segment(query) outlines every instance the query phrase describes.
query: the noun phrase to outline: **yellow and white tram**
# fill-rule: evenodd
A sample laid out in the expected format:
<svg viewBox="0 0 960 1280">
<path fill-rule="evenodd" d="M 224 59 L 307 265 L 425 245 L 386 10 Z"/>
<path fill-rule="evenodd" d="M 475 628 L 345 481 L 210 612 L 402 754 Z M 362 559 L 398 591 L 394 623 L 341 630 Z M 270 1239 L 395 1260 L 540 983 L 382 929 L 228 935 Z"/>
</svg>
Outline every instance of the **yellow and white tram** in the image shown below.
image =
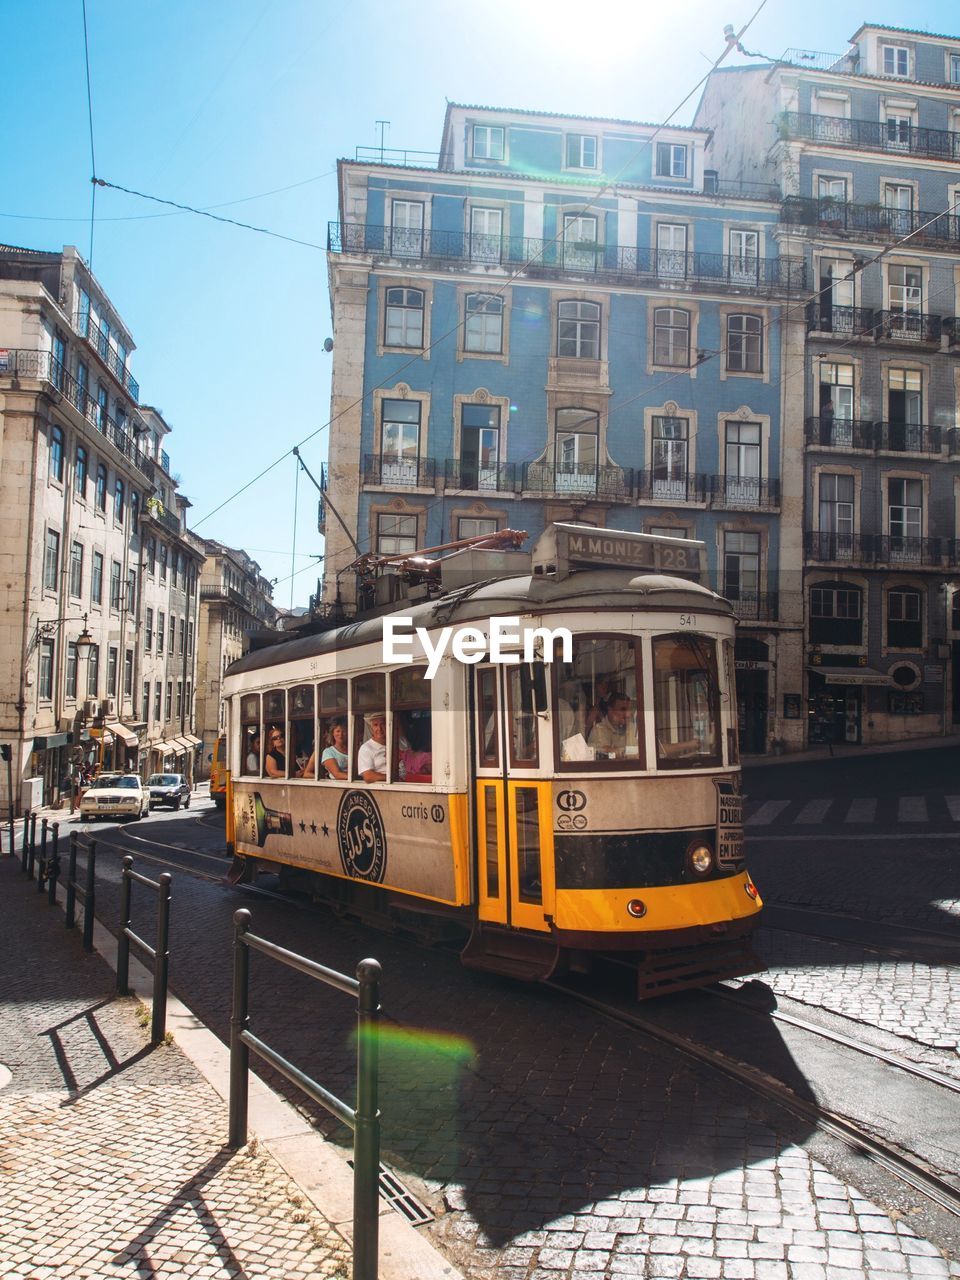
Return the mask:
<svg viewBox="0 0 960 1280">
<path fill-rule="evenodd" d="M 744 863 L 734 684 L 734 618 L 730 604 L 701 584 L 702 543 L 554 524 L 538 541 L 531 556 L 505 555 L 477 550 L 440 561 L 441 584 L 416 586 L 410 599 L 380 606 L 351 624 L 253 652 L 232 665 L 224 678 L 232 827 L 237 858 L 293 877 L 306 872 L 324 897 L 351 912 L 385 920 L 446 917 L 465 929 L 464 963 L 519 977 L 542 978 L 570 963 L 581 970 L 598 954 L 617 955 L 636 963 L 641 996 L 758 970 L 750 942 L 762 905 Z"/>
</svg>

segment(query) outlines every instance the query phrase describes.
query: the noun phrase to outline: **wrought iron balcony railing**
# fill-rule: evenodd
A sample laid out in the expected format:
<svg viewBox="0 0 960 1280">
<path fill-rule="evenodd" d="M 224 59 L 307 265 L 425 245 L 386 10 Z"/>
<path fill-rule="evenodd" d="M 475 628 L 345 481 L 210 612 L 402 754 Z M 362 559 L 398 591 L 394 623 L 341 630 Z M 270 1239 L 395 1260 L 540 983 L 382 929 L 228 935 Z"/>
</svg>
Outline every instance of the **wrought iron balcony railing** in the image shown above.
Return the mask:
<svg viewBox="0 0 960 1280">
<path fill-rule="evenodd" d="M 74 318 L 74 327 L 81 337 L 85 338 L 109 370 L 127 392 L 136 404 L 139 399 L 139 384 L 132 376 L 116 350 L 111 347 L 108 334 L 88 312 L 79 312 Z"/>
<path fill-rule="evenodd" d="M 675 503 L 706 503 L 710 477 L 700 474 L 667 475 L 643 471 L 636 474 L 636 495 L 639 501 L 667 505 Z"/>
<path fill-rule="evenodd" d="M 5 361 L 0 358 L 0 377 L 4 375 L 35 379 L 46 382 L 67 399 L 73 407 L 125 457 L 152 481 L 155 474 L 154 464 L 140 448 L 135 438 L 102 407 L 50 352 L 25 349 L 11 349 L 6 352 Z"/>
<path fill-rule="evenodd" d="M 886 339 L 895 341 L 939 343 L 942 330 L 942 318 L 938 315 L 923 313 L 916 311 L 892 310 L 879 310 L 874 312 L 875 331 L 877 339 Z"/>
<path fill-rule="evenodd" d="M 475 460 L 451 459 L 446 459 L 444 471 L 444 486 L 446 490 L 487 491 L 505 493 L 515 493 L 518 487 L 518 471 L 516 463 L 505 463 L 485 465 Z"/>
<path fill-rule="evenodd" d="M 807 332 L 831 333 L 845 337 L 859 336 L 874 337 L 874 311 L 869 308 L 859 308 L 835 305 L 822 299 L 808 304 L 807 311 Z"/>
<path fill-rule="evenodd" d="M 949 553 L 949 539 L 889 535 L 829 533 L 808 530 L 804 535 L 804 552 L 807 559 L 823 563 L 845 563 L 867 565 L 896 565 L 942 567 L 944 555 Z"/>
<path fill-rule="evenodd" d="M 821 299 L 807 304 L 807 332 L 830 333 L 845 337 L 861 336 L 865 338 L 910 343 L 939 343 L 942 333 L 947 327 L 942 316 L 922 312 L 894 309 L 886 310 L 837 306 Z"/>
<path fill-rule="evenodd" d="M 807 444 L 823 448 L 875 450 L 876 446 L 876 437 L 875 423 L 871 420 L 844 419 L 840 418 L 826 419 L 818 417 L 807 417 L 805 424 L 805 439 Z"/>
<path fill-rule="evenodd" d="M 802 258 L 773 258 L 679 251 L 523 237 L 479 235 L 449 230 L 413 230 L 363 224 L 329 223 L 327 249 L 335 253 L 357 253 L 405 261 L 448 262 L 464 266 L 478 265 L 501 266 L 540 278 L 570 275 L 600 277 L 608 281 L 638 283 L 697 283 L 758 291 L 793 291 L 805 288 L 806 270 Z"/>
<path fill-rule="evenodd" d="M 724 475 L 715 475 L 710 477 L 711 506 L 717 508 L 744 508 L 765 510 L 778 507 L 780 502 L 780 481 L 775 478 L 746 477 L 742 478 Z"/>
<path fill-rule="evenodd" d="M 856 204 L 838 200 L 791 196 L 784 199 L 781 206 L 781 221 L 794 225 L 841 230 L 860 238 L 891 240 L 913 235 L 913 244 L 930 244 L 940 248 L 960 251 L 960 216 L 944 213 L 891 208 L 876 204 Z"/>
<path fill-rule="evenodd" d="M 738 587 L 720 582 L 717 591 L 733 604 L 735 616 L 742 620 L 776 621 L 779 616 L 779 597 L 777 593 L 764 593 L 750 592 Z"/>
<path fill-rule="evenodd" d="M 579 498 L 599 498 L 610 501 L 623 502 L 632 502 L 634 486 L 634 474 L 632 469 L 612 466 L 591 466 L 587 464 L 554 466 L 538 462 L 523 464 L 522 487 L 525 491 L 575 500 Z"/>
<path fill-rule="evenodd" d="M 889 535 L 883 535 L 875 537 L 876 563 L 938 567 L 942 564 L 944 549 L 944 539 Z"/>
<path fill-rule="evenodd" d="M 880 422 L 875 424 L 876 434 L 876 447 L 878 451 L 903 452 L 940 455 L 942 443 L 942 431 L 940 427 L 921 424 L 908 424 Z"/>
<path fill-rule="evenodd" d="M 363 475 L 363 483 L 399 488 L 431 487 L 435 484 L 436 474 L 436 459 L 425 457 L 393 458 L 370 454 L 364 456 Z"/>
<path fill-rule="evenodd" d="M 960 133 L 951 131 L 922 127 L 899 121 L 864 120 L 789 111 L 780 116 L 780 133 L 783 138 L 810 141 L 830 145 L 956 162 L 960 159 Z"/>
</svg>

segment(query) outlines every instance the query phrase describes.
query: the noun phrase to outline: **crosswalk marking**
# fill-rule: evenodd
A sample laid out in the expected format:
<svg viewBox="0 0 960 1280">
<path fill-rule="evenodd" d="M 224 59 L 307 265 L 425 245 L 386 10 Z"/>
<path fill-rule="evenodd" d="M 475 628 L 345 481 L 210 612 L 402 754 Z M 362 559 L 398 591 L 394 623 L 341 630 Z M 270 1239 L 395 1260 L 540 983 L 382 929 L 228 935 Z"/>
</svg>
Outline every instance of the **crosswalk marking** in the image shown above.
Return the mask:
<svg viewBox="0 0 960 1280">
<path fill-rule="evenodd" d="M 819 799 L 807 802 L 796 816 L 795 822 L 799 824 L 813 824 L 822 822 L 832 803 L 832 799 Z"/>
<path fill-rule="evenodd" d="M 868 798 L 858 798 L 851 801 L 849 809 L 845 818 L 845 823 L 869 823 L 874 821 L 877 803 L 876 799 Z"/>
<path fill-rule="evenodd" d="M 766 802 L 753 814 L 746 819 L 746 826 L 758 826 L 770 823 L 790 804 L 790 800 L 774 800 Z"/>
<path fill-rule="evenodd" d="M 921 796 L 905 796 L 899 798 L 898 809 L 898 822 L 926 822 L 928 816 L 926 798 Z"/>
</svg>

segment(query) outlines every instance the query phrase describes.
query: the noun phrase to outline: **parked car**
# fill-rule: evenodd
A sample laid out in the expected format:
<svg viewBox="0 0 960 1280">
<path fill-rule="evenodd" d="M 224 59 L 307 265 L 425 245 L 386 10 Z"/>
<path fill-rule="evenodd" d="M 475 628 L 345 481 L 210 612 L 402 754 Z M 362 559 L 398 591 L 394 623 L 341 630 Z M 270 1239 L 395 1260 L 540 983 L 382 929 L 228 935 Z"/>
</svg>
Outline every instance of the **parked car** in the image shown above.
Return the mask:
<svg viewBox="0 0 960 1280">
<path fill-rule="evenodd" d="M 182 803 L 185 808 L 190 805 L 191 788 L 187 779 L 183 774 L 157 773 L 149 776 L 146 786 L 149 796 L 149 808 L 167 805 L 178 811 Z"/>
<path fill-rule="evenodd" d="M 101 774 L 82 795 L 80 803 L 81 820 L 111 817 L 138 819 L 149 812 L 149 795 L 138 776 L 131 774 Z"/>
</svg>

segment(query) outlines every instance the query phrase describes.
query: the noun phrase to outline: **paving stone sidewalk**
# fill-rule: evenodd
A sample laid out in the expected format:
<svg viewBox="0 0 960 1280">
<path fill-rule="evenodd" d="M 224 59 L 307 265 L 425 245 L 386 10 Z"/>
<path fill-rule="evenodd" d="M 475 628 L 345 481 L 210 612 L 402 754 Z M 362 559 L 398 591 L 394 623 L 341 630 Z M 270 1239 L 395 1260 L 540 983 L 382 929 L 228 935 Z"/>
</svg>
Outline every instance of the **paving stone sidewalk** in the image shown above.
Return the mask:
<svg viewBox="0 0 960 1280">
<path fill-rule="evenodd" d="M 226 1149 L 227 1117 L 224 1103 L 174 1043 L 151 1050 L 136 1000 L 114 997 L 114 975 L 99 956 L 83 954 L 79 938 L 66 932 L 61 911 L 51 908 L 8 859 L 0 865 L 0 1274 L 6 1280 L 191 1277 L 287 1280 L 349 1276 L 350 1248 L 273 1159 L 253 1143 L 237 1154 Z"/>
</svg>

